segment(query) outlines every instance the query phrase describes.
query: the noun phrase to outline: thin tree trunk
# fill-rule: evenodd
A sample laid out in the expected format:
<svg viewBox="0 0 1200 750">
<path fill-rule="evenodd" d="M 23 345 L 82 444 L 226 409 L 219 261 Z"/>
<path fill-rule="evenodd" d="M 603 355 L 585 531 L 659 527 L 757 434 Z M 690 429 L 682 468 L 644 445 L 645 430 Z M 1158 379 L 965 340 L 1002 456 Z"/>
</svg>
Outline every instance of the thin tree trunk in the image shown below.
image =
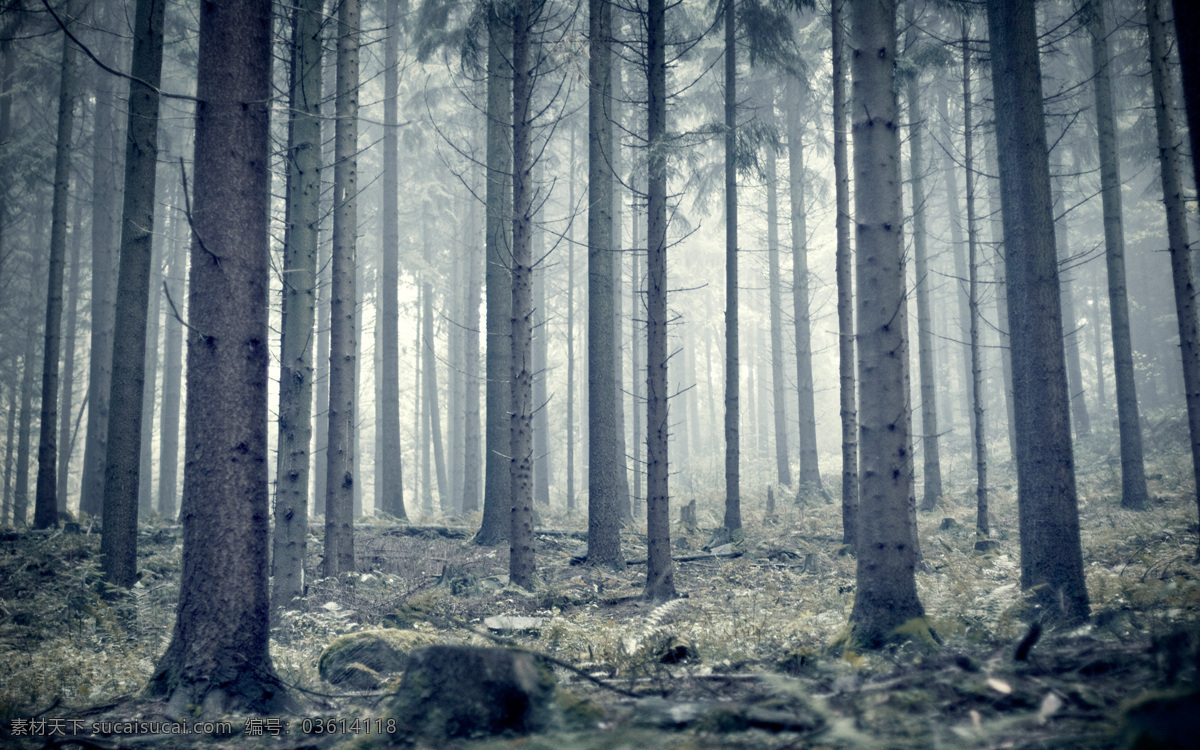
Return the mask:
<svg viewBox="0 0 1200 750">
<path fill-rule="evenodd" d="M 448 483 L 440 414 L 437 368 L 436 342 L 434 328 L 433 300 L 434 296 L 430 276 L 426 272 L 423 287 L 423 384 L 426 408 L 430 429 L 430 438 L 427 445 L 431 445 L 436 474 L 439 509 L 444 512 L 448 511 L 452 505 Z M 427 264 L 431 264 L 428 244 L 425 246 Z"/>
<path fill-rule="evenodd" d="M 479 345 L 480 331 L 479 301 L 480 297 L 480 274 L 483 259 L 480 252 L 481 228 L 479 224 L 479 210 L 477 201 L 472 201 L 468 219 L 469 229 L 467 246 L 467 275 L 465 303 L 464 357 L 465 367 L 464 388 L 465 398 L 463 470 L 463 489 L 461 510 L 464 515 L 472 513 L 479 509 L 481 460 Z"/>
<path fill-rule="evenodd" d="M 729 534 L 741 529 L 740 493 L 739 376 L 738 295 L 738 228 L 736 168 L 737 61 L 736 50 L 736 0 L 725 0 L 724 10 L 725 42 L 724 147 L 725 229 L 725 407 L 725 508 L 723 527 Z"/>
<path fill-rule="evenodd" d="M 839 391 L 842 456 L 842 498 L 843 542 L 848 549 L 855 551 L 858 545 L 857 525 L 859 500 L 857 418 L 855 372 L 855 354 L 852 255 L 850 239 L 849 174 L 847 150 L 847 110 L 845 96 L 844 44 L 845 40 L 842 17 L 844 0 L 832 0 L 831 6 L 833 85 L 834 169 L 835 173 L 836 231 L 836 258 L 835 263 L 839 340 Z"/>
<path fill-rule="evenodd" d="M 775 442 L 776 481 L 781 485 L 790 486 L 792 482 L 787 441 L 786 399 L 784 393 L 782 323 L 778 236 L 777 191 L 778 180 L 775 150 L 769 146 L 764 154 L 766 165 L 768 251 L 768 281 L 771 371 Z M 773 121 L 774 101 L 770 104 Z"/>
<path fill-rule="evenodd" d="M 1050 622 L 1077 623 L 1088 618 L 1088 598 L 1084 581 L 1062 333 L 1050 187 L 1035 16 L 1034 0 L 987 0 L 987 11 L 996 110 L 1010 115 L 996 120 L 997 144 L 1008 278 L 1007 295 L 1011 338 L 1017 446 L 1018 504 L 1021 548 L 1022 588 L 1032 593 Z"/>
<path fill-rule="evenodd" d="M 13 467 L 16 429 L 21 389 L 16 383 L 16 377 L 11 377 L 6 381 L 10 384 L 7 389 L 9 404 L 8 408 L 7 427 L 4 469 L 4 484 L 2 505 L 0 505 L 0 523 L 6 522 L 13 517 Z M 14 356 L 12 369 L 15 369 L 16 358 Z"/>
<path fill-rule="evenodd" d="M 624 404 L 625 398 L 622 336 L 623 326 L 623 268 L 624 256 L 623 229 L 623 202 L 624 189 L 619 180 L 615 179 L 612 186 L 612 199 L 611 270 L 613 275 L 612 292 L 612 323 L 614 411 L 614 427 L 616 446 L 612 449 L 617 461 L 616 481 L 618 510 L 622 523 L 633 521 L 628 472 Z M 612 123 L 618 124 L 623 121 L 622 111 L 625 98 L 622 75 L 622 57 L 612 53 L 610 77 L 613 92 L 608 100 L 609 116 Z M 608 135 L 611 158 L 611 174 L 615 178 L 625 173 L 623 151 L 619 135 L 615 137 L 612 126 Z"/>
<path fill-rule="evenodd" d="M 28 299 L 24 319 L 27 329 L 24 353 L 22 358 L 21 401 L 17 442 L 17 462 L 13 506 L 13 525 L 18 528 L 28 524 L 29 488 L 29 479 L 34 389 L 34 379 L 36 372 L 37 339 L 41 329 L 36 323 L 42 296 L 34 291 L 41 281 L 41 263 L 32 258 L 29 265 Z M 36 226 L 33 235 L 34 242 L 40 242 L 44 232 L 44 199 L 39 195 L 35 205 Z"/>
<path fill-rule="evenodd" d="M 907 77 L 906 88 L 909 111 L 909 159 L 911 175 L 913 243 L 916 279 L 918 346 L 921 410 L 921 440 L 923 456 L 924 482 L 921 506 L 922 510 L 932 510 L 943 493 L 940 458 L 938 417 L 936 405 L 935 372 L 931 307 L 929 286 L 930 281 L 925 220 L 925 207 L 927 199 L 924 184 L 926 164 L 923 151 L 926 124 L 923 116 L 920 75 L 915 72 Z"/>
<path fill-rule="evenodd" d="M 795 335 L 798 406 L 798 430 L 800 463 L 798 492 L 823 492 L 823 486 L 820 475 L 816 433 L 815 393 L 812 368 L 811 318 L 810 314 L 808 256 L 807 204 L 804 187 L 805 174 L 803 149 L 804 143 L 803 125 L 801 119 L 801 87 L 799 78 L 789 75 L 787 85 L 787 130 L 792 261 L 792 301 Z M 782 401 L 777 407 L 777 412 L 783 409 Z"/>
<path fill-rule="evenodd" d="M 965 193 L 967 212 L 968 260 L 968 296 L 970 312 L 969 328 L 974 424 L 974 449 L 976 464 L 977 531 L 980 537 L 986 538 L 989 534 L 987 476 L 987 447 L 985 438 L 984 401 L 979 323 L 978 245 L 977 240 L 975 198 L 975 177 L 973 147 L 973 114 L 971 88 L 971 66 L 969 42 L 969 20 L 962 21 L 962 72 L 961 76 L 963 100 Z"/>
<path fill-rule="evenodd" d="M 75 108 L 77 93 L 76 48 L 64 33 L 61 61 L 50 242 L 48 257 L 49 270 L 44 332 L 41 409 L 34 524 L 36 528 L 47 528 L 56 525 L 58 508 L 57 467 L 57 419 L 64 275 L 66 254 L 67 221 Z M 67 21 L 72 20 L 78 16 L 82 6 L 81 0 L 70 0 L 66 8 Z"/>
<path fill-rule="evenodd" d="M 66 330 L 63 341 L 63 362 L 58 447 L 59 445 L 58 476 L 56 485 L 57 513 L 65 513 L 68 509 L 70 462 L 72 451 L 71 428 L 71 415 L 73 407 L 76 339 L 78 319 L 78 303 L 80 279 L 80 262 L 83 216 L 82 208 L 83 202 L 77 194 L 73 207 L 70 267 L 66 313 Z"/>
<path fill-rule="evenodd" d="M 668 362 L 667 339 L 667 278 L 666 274 L 667 224 L 666 140 L 667 134 L 665 36 L 665 0 L 648 0 L 647 15 L 648 152 L 647 285 L 647 573 L 644 597 L 651 601 L 663 601 L 677 597 L 673 579 L 673 563 L 671 559 L 668 454 L 669 425 L 667 403 Z"/>
<path fill-rule="evenodd" d="M 313 335 L 317 289 L 317 259 L 319 242 L 321 165 L 322 161 L 320 107 L 322 92 L 322 25 L 325 0 L 305 0 L 293 11 L 290 107 L 291 114 L 287 185 L 287 231 L 284 252 L 276 493 L 274 511 L 273 587 L 271 597 L 271 611 L 289 607 L 304 591 L 304 563 L 307 552 L 309 478 L 313 425 Z"/>
<path fill-rule="evenodd" d="M 356 570 L 353 522 L 353 496 L 357 471 L 355 449 L 356 416 L 355 365 L 357 360 L 356 293 L 357 177 L 357 123 L 358 111 L 360 10 L 358 0 L 341 0 L 337 22 L 337 64 L 333 230 L 330 299 L 331 310 L 326 507 L 324 550 L 324 575 L 331 578 Z"/>
<path fill-rule="evenodd" d="M 535 249 L 532 254 L 533 262 L 539 265 L 533 272 L 533 303 L 534 307 L 533 330 L 533 385 L 532 406 L 534 410 L 533 421 L 533 484 L 536 504 L 549 509 L 550 503 L 549 409 L 547 380 L 549 375 L 548 360 L 548 317 L 546 311 L 546 266 L 540 262 L 545 254 L 545 230 L 535 226 Z"/>
<path fill-rule="evenodd" d="M 108 582 L 128 589 L 136 580 L 139 455 L 143 425 L 141 417 L 145 370 L 145 355 L 153 241 L 152 233 L 156 176 L 158 115 L 162 60 L 164 4 L 153 0 L 138 0 L 131 74 L 145 83 L 131 83 L 127 131 L 121 241 L 116 304 L 109 420 L 120 429 L 110 430 L 104 483 L 103 526 L 101 550 L 105 577 Z"/>
<path fill-rule="evenodd" d="M 511 336 L 511 156 L 512 99 L 510 58 L 512 45 L 510 21 L 497 15 L 501 5 L 488 4 L 487 112 L 486 263 L 485 287 L 486 301 L 486 452 L 483 520 L 474 541 L 482 545 L 495 545 L 508 540 L 512 505 L 511 490 L 512 485 L 509 422 L 511 385 L 508 380 L 512 361 Z"/>
<path fill-rule="evenodd" d="M 147 315 L 145 350 L 145 384 L 142 395 L 141 422 L 143 426 L 139 454 L 138 510 L 139 518 L 148 519 L 154 510 L 153 479 L 153 431 L 159 364 L 159 344 L 162 279 L 162 257 L 163 251 L 161 239 L 165 234 L 164 227 L 164 211 L 156 211 L 156 240 L 152 240 L 152 246 L 148 285 L 149 297 Z"/>
<path fill-rule="evenodd" d="M 1149 504 L 1145 475 L 1140 419 L 1134 374 L 1126 279 L 1120 171 L 1115 118 L 1109 69 L 1107 30 L 1101 0 L 1089 0 L 1088 24 L 1091 39 L 1100 163 L 1108 287 L 1122 465 L 1122 508 L 1142 510 Z"/>
<path fill-rule="evenodd" d="M 588 534 L 588 562 L 595 564 L 618 564 L 622 557 L 619 537 L 624 464 L 617 428 L 618 391 L 615 352 L 613 269 L 614 258 L 613 223 L 614 188 L 612 171 L 613 135 L 611 48 L 612 8 L 610 0 L 589 0 L 590 55 L 589 64 L 588 294 L 588 364 L 588 477 L 589 499 Z"/>
<path fill-rule="evenodd" d="M 379 375 L 381 398 L 378 406 L 379 454 L 376 458 L 376 509 L 400 519 L 407 519 L 403 493 L 402 449 L 400 436 L 398 295 L 399 277 L 399 168 L 398 145 L 399 43 L 402 16 L 407 14 L 408 0 L 388 0 L 386 8 L 387 37 L 385 43 L 384 80 L 383 207 L 381 213 L 382 224 L 379 317 L 381 368 Z"/>
<path fill-rule="evenodd" d="M 1146 0 L 1146 12 L 1149 34 L 1149 49 L 1155 105 L 1159 158 L 1167 223 L 1178 328 L 1182 358 L 1184 386 L 1188 417 L 1195 486 L 1200 488 L 1200 332 L 1195 304 L 1195 292 L 1188 241 L 1187 222 L 1179 153 L 1181 138 L 1175 123 L 1171 80 L 1168 65 L 1168 46 L 1162 18 L 1161 0 Z"/>
<path fill-rule="evenodd" d="M 165 332 L 161 423 L 160 466 L 157 505 L 158 513 L 165 519 L 173 520 L 177 513 L 180 424 L 183 374 L 182 364 L 183 346 L 183 325 L 177 315 L 182 316 L 186 273 L 186 258 L 178 234 L 179 227 L 178 214 L 172 214 L 170 222 L 170 230 L 164 239 L 167 244 L 169 265 L 165 278 L 165 293 L 169 296 L 165 327 Z M 299 498 L 306 509 L 307 503 L 307 491 Z M 177 195 L 176 183 L 172 182 L 172 193 Z M 308 455 L 306 451 L 304 458 L 306 471 Z"/>
<path fill-rule="evenodd" d="M 567 238 L 568 253 L 567 268 L 567 329 L 566 333 L 567 363 L 566 446 L 566 483 L 567 487 L 566 508 L 568 514 L 573 515 L 576 507 L 575 446 L 576 439 L 575 422 L 575 393 L 576 389 L 575 358 L 575 231 L 574 216 L 568 223 Z M 576 128 L 573 120 L 569 132 L 568 191 L 568 205 L 573 213 L 576 209 L 576 181 L 575 176 L 576 152 Z"/>
<path fill-rule="evenodd" d="M 1062 302 L 1064 325 L 1064 344 L 1068 374 L 1068 384 L 1070 389 L 1072 418 L 1075 428 L 1075 436 L 1077 440 L 1090 435 L 1090 421 L 1084 396 L 1086 389 L 1083 382 L 1080 362 L 1079 339 L 1071 281 L 1060 274 L 1061 287 L 1060 294 Z M 1067 216 L 1060 213 L 1056 218 L 1056 246 L 1060 271 L 1070 258 L 1069 241 L 1069 221 Z M 1056 213 L 1065 208 L 1061 178 L 1055 177 L 1053 182 Z"/>
</svg>

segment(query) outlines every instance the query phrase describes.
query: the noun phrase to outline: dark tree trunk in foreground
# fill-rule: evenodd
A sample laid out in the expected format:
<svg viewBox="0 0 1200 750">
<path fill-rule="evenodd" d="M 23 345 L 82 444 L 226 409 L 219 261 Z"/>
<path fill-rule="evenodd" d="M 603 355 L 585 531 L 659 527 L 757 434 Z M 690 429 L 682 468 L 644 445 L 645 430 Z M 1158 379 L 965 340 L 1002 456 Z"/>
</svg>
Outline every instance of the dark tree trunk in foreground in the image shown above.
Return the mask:
<svg viewBox="0 0 1200 750">
<path fill-rule="evenodd" d="M 486 310 L 485 395 L 485 462 L 483 519 L 475 542 L 484 545 L 496 545 L 508 539 L 511 513 L 511 468 L 509 438 L 509 401 L 511 388 L 508 381 L 511 364 L 511 214 L 511 118 L 512 114 L 511 63 L 511 29 L 509 20 L 500 18 L 496 13 L 503 8 L 494 2 L 488 6 L 487 108 L 486 266 L 485 279 Z"/>
<path fill-rule="evenodd" d="M 740 497 L 739 372 L 738 299 L 738 257 L 736 159 L 736 115 L 737 111 L 736 30 L 735 0 L 724 0 L 725 58 L 724 126 L 725 250 L 725 413 L 724 425 L 725 445 L 725 509 L 723 529 L 731 533 L 741 529 Z"/>
<path fill-rule="evenodd" d="M 844 0 L 831 0 L 833 91 L 832 98 L 834 142 L 836 254 L 835 267 L 839 347 L 839 407 L 841 430 L 842 474 L 841 490 L 843 533 L 843 543 L 851 551 L 856 550 L 858 541 L 857 524 L 859 500 L 857 417 L 856 403 L 854 317 L 849 195 L 849 168 L 847 150 L 847 110 L 845 98 L 845 64 L 843 16 Z"/>
<path fill-rule="evenodd" d="M 384 83 L 383 204 L 381 212 L 382 229 L 381 266 L 381 291 L 379 304 L 380 350 L 381 359 L 379 417 L 377 428 L 380 432 L 378 443 L 380 455 L 376 456 L 376 510 L 401 519 L 407 518 L 404 502 L 400 436 L 398 292 L 399 278 L 399 169 L 398 146 L 399 47 L 401 8 L 407 13 L 408 0 L 387 0 L 387 38 L 385 42 Z"/>
<path fill-rule="evenodd" d="M 663 601 L 677 597 L 673 579 L 673 562 L 671 558 L 668 453 L 669 419 L 668 415 L 667 286 L 666 268 L 667 228 L 666 138 L 667 134 L 666 103 L 665 20 L 665 0 L 648 0 L 647 22 L 648 144 L 647 294 L 646 298 L 647 330 L 647 574 L 644 596 L 651 601 Z"/>
<path fill-rule="evenodd" d="M 1175 124 L 1172 86 L 1168 64 L 1168 46 L 1161 13 L 1163 0 L 1146 0 L 1150 58 L 1155 105 L 1159 158 L 1167 223 L 1178 328 L 1182 357 L 1184 387 L 1188 417 L 1195 486 L 1200 488 L 1200 338 L 1195 301 L 1196 293 L 1191 266 L 1179 151 L 1182 139 Z"/>
<path fill-rule="evenodd" d="M 513 244 L 511 297 L 512 311 L 512 336 L 510 441 L 512 456 L 512 468 L 509 579 L 512 584 L 528 589 L 534 588 L 535 564 L 533 524 L 533 364 L 532 347 L 533 299 L 532 214 L 533 210 L 531 101 L 533 84 L 532 44 L 533 0 L 520 0 L 513 26 L 513 193 Z"/>
<path fill-rule="evenodd" d="M 590 50 L 589 68 L 588 241 L 588 368 L 588 479 L 589 501 L 588 532 L 588 562 L 596 564 L 613 564 L 621 561 L 620 531 L 624 461 L 620 451 L 617 428 L 618 391 L 616 386 L 613 275 L 613 208 L 614 194 L 612 168 L 613 147 L 611 45 L 612 4 L 607 0 L 589 0 Z"/>
<path fill-rule="evenodd" d="M 337 63 L 333 231 L 330 297 L 331 306 L 326 505 L 324 575 L 331 577 L 355 570 L 353 526 L 353 493 L 357 479 L 355 395 L 355 364 L 357 360 L 356 330 L 357 136 L 360 14 L 358 0 L 341 0 L 337 21 Z"/>
<path fill-rule="evenodd" d="M 322 85 L 321 66 L 321 31 L 324 0 L 306 0 L 294 9 L 290 105 L 291 119 L 287 169 L 287 231 L 284 250 L 277 465 L 274 528 L 272 610 L 287 606 L 304 591 L 304 561 L 307 554 L 309 478 L 312 436 L 313 342 L 316 296 L 317 253 L 320 216 L 321 125 L 319 115 Z"/>
<path fill-rule="evenodd" d="M 857 304 L 861 451 L 858 532 L 857 590 L 851 620 L 853 641 L 871 647 L 896 639 L 896 628 L 925 615 L 915 587 L 914 479 L 910 429 L 907 324 L 903 254 L 899 119 L 895 90 L 895 4 L 890 0 L 852 4 L 853 93 L 851 112 L 854 143 Z"/>
<path fill-rule="evenodd" d="M 1086 620 L 1089 607 L 1083 572 L 1063 344 L 1050 185 L 1034 7 L 1034 0 L 987 0 L 993 84 L 997 110 L 1009 114 L 996 122 L 1000 183 L 1005 238 L 1017 449 L 1018 501 L 1023 589 L 1033 592 L 1050 620 L 1067 624 Z"/>
<path fill-rule="evenodd" d="M 268 114 L 271 62 L 271 4 L 265 0 L 233 0 L 201 7 L 196 135 L 189 319 L 185 489 L 182 502 L 183 550 L 180 595 L 173 637 L 147 688 L 148 695 L 168 697 L 168 715 L 183 715 L 199 706 L 204 717 L 239 711 L 277 713 L 290 707 L 268 653 L 268 481 L 267 470 L 268 298 L 269 274 L 268 241 L 269 157 Z"/>
<path fill-rule="evenodd" d="M 57 487 L 57 419 L 64 276 L 66 252 L 68 194 L 70 179 L 75 102 L 78 76 L 75 68 L 76 48 L 64 33 L 62 47 L 51 225 L 48 288 L 46 302 L 42 375 L 42 391 L 34 522 L 35 528 L 47 528 L 55 525 L 57 520 L 57 493 L 66 489 Z M 67 21 L 75 19 L 81 7 L 80 0 L 70 0 L 66 8 Z"/>
<path fill-rule="evenodd" d="M 1089 0 L 1088 23 L 1091 40 L 1097 127 L 1098 131 L 1106 262 L 1122 468 L 1122 508 L 1143 510 L 1149 501 L 1145 477 L 1140 416 L 1135 384 L 1126 277 L 1120 170 L 1115 117 L 1109 67 L 1107 28 L 1100 0 Z"/>
<path fill-rule="evenodd" d="M 136 13 L 132 75 L 149 85 L 131 82 L 125 157 L 124 197 L 114 331 L 109 423 L 119 427 L 109 431 L 104 484 L 102 551 L 105 577 L 111 583 L 128 588 L 135 584 L 141 431 L 150 425 L 141 425 L 148 304 L 152 254 L 152 235 L 156 174 L 159 97 L 157 89 L 161 80 L 164 3 L 153 0 L 139 0 Z"/>
<path fill-rule="evenodd" d="M 1178 46 L 1185 108 L 1189 131 L 1195 184 L 1200 185 L 1200 5 L 1190 0 L 1172 0 L 1176 30 L 1175 41 Z"/>
<path fill-rule="evenodd" d="M 921 504 L 922 509 L 933 509 L 943 492 L 940 459 L 935 382 L 932 319 L 929 285 L 930 281 L 925 220 L 926 193 L 924 180 L 926 165 L 924 154 L 924 133 L 926 129 L 923 113 L 920 76 L 913 72 L 906 81 L 906 91 L 909 108 L 909 140 L 912 202 L 913 250 L 915 259 L 919 372 L 921 411 L 921 441 L 924 467 L 924 483 Z"/>
</svg>

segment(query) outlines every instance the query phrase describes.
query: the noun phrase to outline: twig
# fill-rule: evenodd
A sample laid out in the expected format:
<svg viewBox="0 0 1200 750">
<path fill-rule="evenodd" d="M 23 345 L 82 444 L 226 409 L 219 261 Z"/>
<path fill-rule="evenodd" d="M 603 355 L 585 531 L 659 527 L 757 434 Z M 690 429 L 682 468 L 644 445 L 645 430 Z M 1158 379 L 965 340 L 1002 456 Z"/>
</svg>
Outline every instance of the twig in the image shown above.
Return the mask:
<svg viewBox="0 0 1200 750">
<path fill-rule="evenodd" d="M 208 249 L 196 227 L 195 227 L 191 210 L 188 182 L 182 155 L 179 159 L 183 191 L 183 195 L 185 203 L 185 215 L 188 221 L 188 225 L 196 239 L 197 243 L 201 249 L 213 258 L 220 269 L 222 259 L 217 255 Z"/>
</svg>

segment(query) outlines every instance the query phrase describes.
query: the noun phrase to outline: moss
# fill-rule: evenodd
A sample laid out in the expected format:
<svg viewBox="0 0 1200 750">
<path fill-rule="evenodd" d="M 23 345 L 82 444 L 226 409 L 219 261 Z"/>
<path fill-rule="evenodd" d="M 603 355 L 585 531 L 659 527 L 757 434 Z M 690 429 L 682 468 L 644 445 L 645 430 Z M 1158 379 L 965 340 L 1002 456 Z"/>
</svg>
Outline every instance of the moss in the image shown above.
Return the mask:
<svg viewBox="0 0 1200 750">
<path fill-rule="evenodd" d="M 440 643 L 441 639 L 434 635 L 420 631 L 383 628 L 352 633 L 338 637 L 326 647 L 319 658 L 318 667 L 321 678 L 336 685 L 347 681 L 369 683 L 371 680 L 358 680 L 364 669 L 378 677 L 402 670 L 410 654 L 415 649 Z"/>
</svg>

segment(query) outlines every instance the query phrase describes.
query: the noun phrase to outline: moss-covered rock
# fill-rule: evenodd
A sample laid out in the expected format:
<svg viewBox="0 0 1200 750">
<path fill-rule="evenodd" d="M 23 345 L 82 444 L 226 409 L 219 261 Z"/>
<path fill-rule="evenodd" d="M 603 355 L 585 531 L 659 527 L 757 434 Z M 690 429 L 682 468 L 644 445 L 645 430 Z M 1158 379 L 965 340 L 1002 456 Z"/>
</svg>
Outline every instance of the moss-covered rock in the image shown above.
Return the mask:
<svg viewBox="0 0 1200 750">
<path fill-rule="evenodd" d="M 361 689 L 377 689 L 383 676 L 403 670 L 411 653 L 416 649 L 441 643 L 437 636 L 420 631 L 385 628 L 355 632 L 341 636 L 330 643 L 321 654 L 318 664 L 320 676 L 332 684 Z"/>
<path fill-rule="evenodd" d="M 389 716 L 396 719 L 398 736 L 420 737 L 433 741 L 454 737 L 475 737 L 507 733 L 522 734 L 549 729 L 557 725 L 560 719 L 556 700 L 556 681 L 551 667 L 531 653 L 507 649 L 465 646 L 434 646 L 413 652 L 401 684 L 388 709 Z"/>
</svg>

